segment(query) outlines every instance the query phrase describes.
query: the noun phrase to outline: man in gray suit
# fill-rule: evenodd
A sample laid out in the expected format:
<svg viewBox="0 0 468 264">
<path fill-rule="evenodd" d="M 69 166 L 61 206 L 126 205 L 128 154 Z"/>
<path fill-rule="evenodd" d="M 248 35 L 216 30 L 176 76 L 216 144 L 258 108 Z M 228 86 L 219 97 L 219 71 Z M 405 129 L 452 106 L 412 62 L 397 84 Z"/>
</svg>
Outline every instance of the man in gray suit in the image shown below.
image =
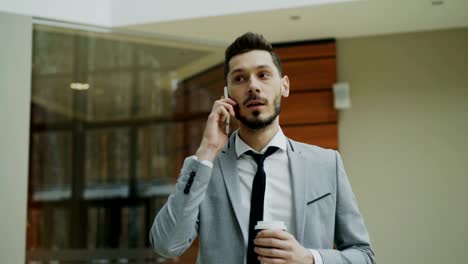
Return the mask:
<svg viewBox="0 0 468 264">
<path fill-rule="evenodd" d="M 260 34 L 246 33 L 234 41 L 226 50 L 225 65 L 225 78 L 230 97 L 215 101 L 207 121 L 202 140 L 196 154 L 185 159 L 175 190 L 157 215 L 150 232 L 150 241 L 155 250 L 164 257 L 180 256 L 199 235 L 199 250 L 197 263 L 209 264 L 230 263 L 234 264 L 253 263 L 376 263 L 367 231 L 343 167 L 340 156 L 336 151 L 296 142 L 285 137 L 279 125 L 279 115 L 281 107 L 281 98 L 289 96 L 289 81 L 287 76 L 283 76 L 280 61 L 269 43 Z M 273 220 L 286 222 L 287 230 L 265 230 L 255 233 L 252 227 L 260 220 Z M 228 138 L 226 124 L 230 117 L 236 117 L 239 121 L 239 129 Z"/>
</svg>

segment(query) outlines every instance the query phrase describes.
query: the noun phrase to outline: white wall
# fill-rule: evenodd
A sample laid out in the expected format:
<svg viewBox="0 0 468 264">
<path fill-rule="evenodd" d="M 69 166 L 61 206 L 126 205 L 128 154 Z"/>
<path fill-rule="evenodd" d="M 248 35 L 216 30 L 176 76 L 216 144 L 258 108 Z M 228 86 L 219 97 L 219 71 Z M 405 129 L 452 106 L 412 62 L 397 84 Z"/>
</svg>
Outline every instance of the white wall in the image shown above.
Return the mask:
<svg viewBox="0 0 468 264">
<path fill-rule="evenodd" d="M 99 26 L 110 27 L 111 25 L 111 4 L 112 0 L 82 0 L 78 1 L 66 0 L 2 0 L 0 3 L 0 11 L 29 16 L 63 21 L 83 24 L 87 24 Z"/>
<path fill-rule="evenodd" d="M 338 75 L 340 80 L 351 82 L 352 108 L 340 113 L 339 122 L 340 147 L 349 176 L 370 232 L 378 263 L 420 264 L 427 263 L 467 263 L 466 242 L 468 234 L 468 133 L 468 28 L 463 29 L 371 37 L 338 40 Z"/>
<path fill-rule="evenodd" d="M 0 58 L 0 189 L 0 263 L 24 263 L 25 252 L 27 197 L 28 162 L 29 134 L 31 66 L 32 34 L 32 18 L 8 14 L 0 12 L 0 35 L 1 39 Z"/>
</svg>

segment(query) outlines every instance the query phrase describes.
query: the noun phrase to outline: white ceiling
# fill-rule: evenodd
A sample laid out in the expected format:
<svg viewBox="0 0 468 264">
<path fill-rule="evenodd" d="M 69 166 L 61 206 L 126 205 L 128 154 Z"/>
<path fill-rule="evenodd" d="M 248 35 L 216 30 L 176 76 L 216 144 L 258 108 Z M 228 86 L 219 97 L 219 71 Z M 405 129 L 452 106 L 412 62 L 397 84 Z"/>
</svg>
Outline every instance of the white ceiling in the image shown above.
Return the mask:
<svg viewBox="0 0 468 264">
<path fill-rule="evenodd" d="M 403 32 L 422 31 L 438 29 L 464 27 L 468 27 L 468 0 L 255 0 L 200 0 L 196 1 L 180 0 L 163 1 L 153 0 L 83 0 L 78 2 L 71 0 L 43 0 L 39 2 L 35 0 L 0 0 L 0 10 L 39 18 L 101 27 L 105 29 L 122 29 L 154 34 L 160 37 L 165 37 L 188 40 L 194 40 L 201 43 L 217 44 L 221 47 L 229 43 L 237 36 L 247 31 L 255 31 L 263 33 L 268 39 L 274 42 L 327 38 L 328 37 L 341 38 Z M 298 20 L 291 20 L 290 16 L 300 16 Z"/>
<path fill-rule="evenodd" d="M 173 0 L 169 1 L 153 0 L 114 0 L 111 5 L 112 21 L 112 26 L 122 26 L 149 23 L 155 23 L 174 20 L 199 18 L 213 16 L 220 16 L 234 14 L 239 14 L 249 12 L 254 12 L 275 10 L 283 8 L 291 8 L 307 6 L 314 6 L 353 1 L 368 1 L 366 0 L 256 0 L 199 0 L 195 1 L 185 0 Z"/>
<path fill-rule="evenodd" d="M 317 5 L 295 8 L 208 17 L 127 26 L 123 28 L 139 31 L 207 42 L 218 43 L 222 45 L 231 42 L 234 38 L 247 31 L 262 32 L 271 42 L 279 42 L 326 38 L 330 37 L 341 38 L 404 32 L 421 31 L 449 28 L 468 27 L 468 0 L 368 0 L 366 1 L 353 1 L 322 5 Z M 300 16 L 299 20 L 291 20 L 290 16 Z"/>
<path fill-rule="evenodd" d="M 109 28 L 123 26 L 147 23 L 154 23 L 181 19 L 198 18 L 217 15 L 216 16 L 249 12 L 254 12 L 286 8 L 327 4 L 352 1 L 367 1 L 365 0 L 271 0 L 263 1 L 241 0 L 232 1 L 228 0 L 199 0 L 195 1 L 185 0 L 173 0 L 169 1 L 155 0 L 83 0 L 79 1 L 69 0 L 0 0 L 0 11 L 18 14 L 48 20 Z"/>
<path fill-rule="evenodd" d="M 0 11 L 39 18 L 75 23 L 106 27 L 111 27 L 112 17 L 111 8 L 112 0 L 82 0 L 78 1 L 68 0 L 0 0 Z"/>
</svg>

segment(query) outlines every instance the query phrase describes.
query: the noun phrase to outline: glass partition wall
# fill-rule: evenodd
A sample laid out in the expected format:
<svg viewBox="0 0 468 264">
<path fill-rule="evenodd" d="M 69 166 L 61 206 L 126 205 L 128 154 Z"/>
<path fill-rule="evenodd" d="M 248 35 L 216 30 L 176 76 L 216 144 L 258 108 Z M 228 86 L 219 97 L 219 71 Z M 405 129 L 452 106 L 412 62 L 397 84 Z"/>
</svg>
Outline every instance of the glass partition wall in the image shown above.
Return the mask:
<svg viewBox="0 0 468 264">
<path fill-rule="evenodd" d="M 175 115 L 175 95 L 179 81 L 220 62 L 222 58 L 222 47 L 145 36 L 116 33 L 102 33 L 37 25 L 34 28 L 31 117 L 29 187 L 27 237 L 27 263 L 182 263 L 184 260 L 166 260 L 158 256 L 149 249 L 148 233 L 154 217 L 173 189 L 181 158 L 176 157 L 181 119 Z"/>
</svg>

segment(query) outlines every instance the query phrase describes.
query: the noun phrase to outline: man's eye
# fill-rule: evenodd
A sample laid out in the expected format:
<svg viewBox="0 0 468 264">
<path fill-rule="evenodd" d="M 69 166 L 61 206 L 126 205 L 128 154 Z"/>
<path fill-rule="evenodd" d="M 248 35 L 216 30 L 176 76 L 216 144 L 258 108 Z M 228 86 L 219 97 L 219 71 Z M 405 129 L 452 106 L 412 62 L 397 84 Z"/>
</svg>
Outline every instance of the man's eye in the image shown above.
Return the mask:
<svg viewBox="0 0 468 264">
<path fill-rule="evenodd" d="M 267 72 L 263 72 L 259 74 L 259 77 L 262 78 L 267 78 L 271 75 Z"/>
<path fill-rule="evenodd" d="M 235 78 L 234 76 L 234 81 L 237 82 L 241 82 L 245 81 L 245 78 L 242 76 L 236 76 Z"/>
</svg>

